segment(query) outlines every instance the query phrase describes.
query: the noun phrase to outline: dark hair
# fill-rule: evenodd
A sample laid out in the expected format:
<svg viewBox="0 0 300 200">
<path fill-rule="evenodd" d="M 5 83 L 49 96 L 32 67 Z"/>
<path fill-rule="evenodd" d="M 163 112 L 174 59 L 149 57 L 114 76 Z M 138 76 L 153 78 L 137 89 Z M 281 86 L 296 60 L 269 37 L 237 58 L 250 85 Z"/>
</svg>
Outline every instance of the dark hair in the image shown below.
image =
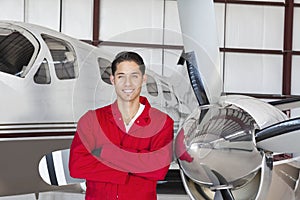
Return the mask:
<svg viewBox="0 0 300 200">
<path fill-rule="evenodd" d="M 138 54 L 134 52 L 130 52 L 124 51 L 119 53 L 118 53 L 112 63 L 112 67 L 111 65 L 112 71 L 112 75 L 114 75 L 117 69 L 117 65 L 122 62 L 127 61 L 132 61 L 139 65 L 139 68 L 144 76 L 145 72 L 145 67 L 144 62 L 141 56 Z"/>
</svg>

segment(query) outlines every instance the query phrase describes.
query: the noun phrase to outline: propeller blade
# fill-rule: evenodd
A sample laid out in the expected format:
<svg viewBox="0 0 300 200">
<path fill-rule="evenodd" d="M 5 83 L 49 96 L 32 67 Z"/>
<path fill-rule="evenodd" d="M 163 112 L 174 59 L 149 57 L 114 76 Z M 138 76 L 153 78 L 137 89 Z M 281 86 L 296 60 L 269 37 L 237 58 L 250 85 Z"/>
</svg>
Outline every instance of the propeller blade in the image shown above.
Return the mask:
<svg viewBox="0 0 300 200">
<path fill-rule="evenodd" d="M 257 132 L 255 138 L 257 145 L 257 147 L 266 150 L 273 152 L 280 153 L 299 153 L 300 151 L 300 147 L 299 143 L 300 139 L 300 118 L 293 118 L 295 119 L 290 119 L 270 126 L 263 129 Z"/>
</svg>

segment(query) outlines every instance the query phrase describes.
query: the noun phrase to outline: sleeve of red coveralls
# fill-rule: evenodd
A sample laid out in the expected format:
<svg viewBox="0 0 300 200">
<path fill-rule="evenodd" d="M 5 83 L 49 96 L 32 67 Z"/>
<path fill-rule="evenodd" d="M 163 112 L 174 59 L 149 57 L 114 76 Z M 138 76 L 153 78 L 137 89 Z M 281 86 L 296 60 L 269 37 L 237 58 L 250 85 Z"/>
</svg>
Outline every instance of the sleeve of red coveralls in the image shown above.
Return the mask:
<svg viewBox="0 0 300 200">
<path fill-rule="evenodd" d="M 173 120 L 168 116 L 167 119 L 163 127 L 158 134 L 154 135 L 152 139 L 151 149 L 148 151 L 145 150 L 141 152 L 130 152 L 119 148 L 115 146 L 103 146 L 100 157 L 121 168 L 125 171 L 127 171 L 134 175 L 146 178 L 152 180 L 163 180 L 165 176 L 168 171 L 170 164 L 172 160 L 173 151 Z"/>
<path fill-rule="evenodd" d="M 82 117 L 79 121 L 77 126 L 77 130 L 71 145 L 70 154 L 69 165 L 70 175 L 75 178 L 82 178 L 88 180 L 108 182 L 116 183 L 118 184 L 125 183 L 128 173 L 111 168 L 104 164 L 100 161 L 95 156 L 91 154 L 92 149 L 94 149 L 96 144 L 95 139 L 95 132 L 97 132 L 97 128 L 94 127 L 99 126 L 95 113 L 92 111 L 90 111 Z"/>
<path fill-rule="evenodd" d="M 152 151 L 166 147 L 165 151 L 161 152 L 163 154 L 161 155 L 157 155 L 156 158 L 152 159 L 153 160 L 149 162 L 157 162 L 161 159 L 157 159 L 157 156 L 163 156 L 162 159 L 166 161 L 160 161 L 167 164 L 161 168 L 154 171 L 147 172 L 141 173 L 134 173 L 135 175 L 147 178 L 147 179 L 156 180 L 163 180 L 165 177 L 169 169 L 173 156 L 173 144 L 174 128 L 173 130 L 174 123 L 172 119 L 168 117 L 167 124 L 166 122 L 165 126 L 162 131 L 163 133 L 154 138 L 151 151 Z M 142 152 L 145 153 L 147 152 Z"/>
</svg>

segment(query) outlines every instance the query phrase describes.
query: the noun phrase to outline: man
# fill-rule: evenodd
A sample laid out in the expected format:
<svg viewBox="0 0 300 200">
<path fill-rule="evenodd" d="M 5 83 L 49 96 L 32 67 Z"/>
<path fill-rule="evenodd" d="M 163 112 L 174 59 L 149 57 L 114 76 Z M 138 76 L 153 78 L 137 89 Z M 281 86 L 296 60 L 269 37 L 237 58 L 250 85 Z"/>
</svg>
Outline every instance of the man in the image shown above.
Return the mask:
<svg viewBox="0 0 300 200">
<path fill-rule="evenodd" d="M 77 130 L 71 146 L 69 167 L 71 176 L 77 178 L 82 178 L 86 179 L 87 190 L 85 200 L 113 199 L 128 200 L 153 200 L 157 199 L 156 190 L 156 184 L 158 180 L 163 180 L 168 170 L 172 157 L 173 125 L 173 120 L 166 114 L 156 109 L 151 107 L 147 99 L 140 95 L 142 86 L 146 82 L 145 67 L 143 60 L 137 53 L 131 52 L 122 52 L 117 55 L 112 64 L 112 74 L 110 77 L 111 82 L 114 86 L 117 97 L 116 101 L 110 105 L 88 112 L 82 116 L 78 123 Z"/>
</svg>

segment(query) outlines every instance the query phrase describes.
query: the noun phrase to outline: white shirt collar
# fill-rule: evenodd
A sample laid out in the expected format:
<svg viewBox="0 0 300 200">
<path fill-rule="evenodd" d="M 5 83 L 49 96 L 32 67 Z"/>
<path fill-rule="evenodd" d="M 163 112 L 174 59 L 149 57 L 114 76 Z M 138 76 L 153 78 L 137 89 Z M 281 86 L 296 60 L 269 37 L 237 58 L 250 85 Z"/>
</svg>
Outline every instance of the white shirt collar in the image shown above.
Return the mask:
<svg viewBox="0 0 300 200">
<path fill-rule="evenodd" d="M 128 125 L 124 122 L 125 127 L 126 129 L 127 134 L 129 130 L 135 121 L 140 115 L 143 111 L 145 107 L 145 105 L 140 103 L 139 109 L 138 110 L 136 114 L 135 115 L 128 124 Z"/>
</svg>

